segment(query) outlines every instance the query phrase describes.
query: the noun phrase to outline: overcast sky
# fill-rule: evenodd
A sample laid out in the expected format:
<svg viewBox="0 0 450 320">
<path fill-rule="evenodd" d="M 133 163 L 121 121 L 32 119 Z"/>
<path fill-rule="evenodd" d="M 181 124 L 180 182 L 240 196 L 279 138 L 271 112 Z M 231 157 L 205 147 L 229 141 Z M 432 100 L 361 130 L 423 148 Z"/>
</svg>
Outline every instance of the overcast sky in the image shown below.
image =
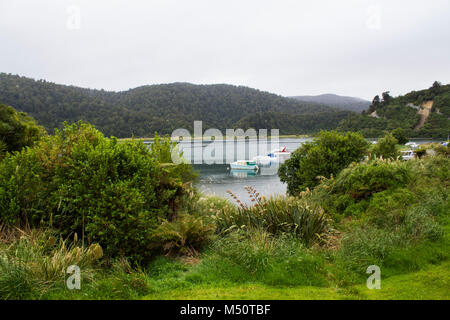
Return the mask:
<svg viewBox="0 0 450 320">
<path fill-rule="evenodd" d="M 0 71 L 66 84 L 109 90 L 124 90 L 142 85 L 175 82 L 190 82 L 198 84 L 224 83 L 247 86 L 287 96 L 294 95 L 333 93 L 370 99 L 376 94 L 389 89 L 393 95 L 429 87 L 434 80 L 450 84 L 450 0 L 411 0 L 379 1 L 351 0 L 347 1 L 325 0 L 306 1 L 296 0 L 144 0 L 88 0 L 84 1 L 46 0 L 0 0 Z"/>
</svg>

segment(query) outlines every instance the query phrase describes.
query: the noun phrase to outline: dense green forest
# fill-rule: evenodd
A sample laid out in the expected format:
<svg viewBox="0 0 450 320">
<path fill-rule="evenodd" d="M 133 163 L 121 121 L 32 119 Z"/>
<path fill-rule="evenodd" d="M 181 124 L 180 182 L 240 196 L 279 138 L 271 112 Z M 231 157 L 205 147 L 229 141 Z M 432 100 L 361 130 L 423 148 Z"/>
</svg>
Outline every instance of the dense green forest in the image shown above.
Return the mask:
<svg viewBox="0 0 450 320">
<path fill-rule="evenodd" d="M 321 94 L 323 95 L 309 96 L 293 96 L 292 98 L 300 101 L 309 102 L 313 102 L 331 106 L 339 109 L 356 112 L 361 112 L 367 109 L 370 105 L 370 101 L 365 100 L 360 98 L 344 96 L 333 94 Z"/>
<path fill-rule="evenodd" d="M 203 128 L 217 128 L 221 130 L 239 125 L 251 125 L 256 129 L 267 128 L 266 123 L 276 124 L 281 134 L 304 133 L 316 132 L 323 128 L 334 129 L 345 113 L 321 104 L 302 102 L 246 87 L 220 84 L 216 85 L 196 85 L 185 83 L 179 83 L 145 86 L 120 92 L 112 92 L 60 85 L 41 80 L 35 80 L 10 74 L 0 73 L 0 103 L 12 106 L 19 111 L 26 112 L 32 116 L 51 133 L 56 128 L 61 128 L 64 121 L 73 122 L 84 120 L 94 125 L 107 136 L 126 137 L 152 137 L 155 131 L 161 134 L 169 133 L 178 128 L 192 129 L 194 120 L 203 120 Z M 259 114 L 258 120 L 249 121 L 248 116 Z M 288 115 L 296 115 L 289 121 L 289 125 L 284 125 Z"/>
<path fill-rule="evenodd" d="M 286 113 L 280 113 L 269 111 L 249 115 L 241 119 L 235 126 L 237 128 L 255 128 L 280 129 L 282 134 L 308 134 L 318 131 L 318 127 L 321 130 L 331 130 L 336 128 L 340 122 L 350 116 L 352 113 L 348 111 L 332 111 L 324 113 L 306 114 L 298 114 L 294 115 Z"/>
<path fill-rule="evenodd" d="M 388 92 L 384 92 L 381 98 L 377 95 L 373 100 L 368 110 L 361 113 L 363 114 L 353 114 L 339 124 L 340 131 L 358 131 L 367 137 L 378 137 L 383 135 L 386 131 L 390 131 L 396 128 L 404 128 L 408 137 L 423 137 L 446 138 L 450 132 L 450 85 L 442 85 L 437 81 L 429 89 L 414 91 L 402 96 L 394 97 L 390 96 Z M 427 107 L 431 107 L 428 116 L 420 115 L 428 113 Z"/>
</svg>

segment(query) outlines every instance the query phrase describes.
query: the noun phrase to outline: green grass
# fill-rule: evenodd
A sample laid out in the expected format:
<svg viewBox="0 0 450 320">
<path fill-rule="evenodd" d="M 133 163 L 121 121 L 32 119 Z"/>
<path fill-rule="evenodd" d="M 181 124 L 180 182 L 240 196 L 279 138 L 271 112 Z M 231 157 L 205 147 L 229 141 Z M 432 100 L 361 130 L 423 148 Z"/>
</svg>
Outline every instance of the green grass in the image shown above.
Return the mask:
<svg viewBox="0 0 450 320">
<path fill-rule="evenodd" d="M 311 286 L 290 288 L 274 287 L 258 284 L 246 284 L 240 286 L 236 285 L 224 286 L 198 286 L 188 289 L 176 289 L 158 293 L 154 293 L 144 297 L 144 299 L 155 300 L 181 300 L 185 299 L 192 300 L 278 300 L 313 300 L 320 299 L 333 300 L 347 298 L 339 294 L 339 289 L 312 287 Z"/>
<path fill-rule="evenodd" d="M 448 261 L 440 265 L 429 267 L 418 272 L 381 279 L 381 289 L 370 290 L 363 284 L 350 287 L 346 289 L 334 288 L 325 288 L 309 286 L 289 287 L 276 287 L 260 284 L 229 285 L 221 284 L 199 285 L 187 288 L 177 288 L 155 292 L 144 297 L 144 299 L 155 300 L 180 300 L 184 299 L 195 300 L 226 300 L 230 299 L 243 300 L 312 300 L 319 299 L 328 300 L 351 299 L 388 300 L 450 300 L 450 262 Z"/>
<path fill-rule="evenodd" d="M 450 300 L 450 262 L 447 261 L 437 266 L 431 266 L 420 271 L 408 274 L 391 277 L 381 282 L 381 289 L 377 290 L 370 290 L 365 286 L 361 286 L 355 287 L 358 289 L 359 295 L 365 299 L 388 300 L 392 299 L 405 300 Z"/>
</svg>

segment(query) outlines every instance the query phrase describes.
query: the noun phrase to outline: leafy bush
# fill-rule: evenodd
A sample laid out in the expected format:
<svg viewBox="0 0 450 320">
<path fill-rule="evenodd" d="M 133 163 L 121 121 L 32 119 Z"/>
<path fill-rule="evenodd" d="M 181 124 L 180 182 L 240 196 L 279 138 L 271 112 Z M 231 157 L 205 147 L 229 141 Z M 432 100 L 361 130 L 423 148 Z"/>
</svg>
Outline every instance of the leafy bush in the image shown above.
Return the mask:
<svg viewBox="0 0 450 320">
<path fill-rule="evenodd" d="M 368 142 L 359 134 L 350 132 L 346 133 L 341 133 L 334 131 L 322 131 L 317 138 L 310 142 L 306 142 L 299 147 L 280 167 L 278 172 L 281 181 L 287 183 L 288 194 L 296 195 L 307 188 L 311 188 L 319 184 L 318 177 L 323 176 L 327 178 L 336 174 L 353 162 L 362 160 L 368 148 Z"/>
<path fill-rule="evenodd" d="M 364 215 L 367 220 L 381 228 L 386 228 L 403 223 L 405 216 L 405 208 L 413 205 L 417 200 L 415 194 L 405 188 L 399 188 L 397 189 L 390 189 L 376 193 L 371 197 Z"/>
<path fill-rule="evenodd" d="M 376 158 L 393 159 L 397 159 L 400 155 L 400 154 L 397 148 L 398 141 L 392 134 L 388 134 L 383 137 L 384 138 L 379 139 L 375 145 L 373 145 L 369 152 L 373 156 L 378 157 Z"/>
<path fill-rule="evenodd" d="M 7 147 L 6 143 L 1 140 L 0 141 L 0 161 L 4 158 L 7 152 Z"/>
<path fill-rule="evenodd" d="M 332 190 L 333 193 L 347 194 L 351 195 L 354 199 L 359 200 L 366 199 L 376 193 L 389 189 L 394 189 L 406 186 L 411 181 L 413 174 L 410 164 L 402 161 L 386 161 L 377 159 L 371 161 L 365 162 L 351 166 L 340 173 L 336 178 Z"/>
<path fill-rule="evenodd" d="M 405 130 L 402 128 L 395 128 L 391 133 L 394 138 L 397 139 L 398 143 L 402 145 L 406 144 L 408 142 L 408 138 L 407 138 Z"/>
<path fill-rule="evenodd" d="M 100 243 L 108 255 L 120 255 L 139 260 L 149 257 L 152 236 L 159 223 L 159 218 L 172 220 L 182 203 L 183 197 L 190 189 L 190 182 L 194 177 L 190 165 L 167 163 L 160 163 L 169 160 L 160 158 L 162 148 L 169 148 L 172 144 L 159 140 L 154 142 L 158 144 L 151 150 L 140 141 L 119 143 L 115 138 L 107 139 L 90 125 L 81 123 L 65 126 L 64 130 L 56 132 L 54 136 L 45 137 L 36 146 L 7 157 L 0 165 L 0 221 L 11 224 L 49 225 L 60 230 L 67 235 L 74 232 L 83 235 L 83 240 L 91 241 Z M 158 154 L 151 152 L 158 149 Z"/>
<path fill-rule="evenodd" d="M 2 149 L 6 149 L 7 152 L 18 151 L 24 147 L 33 145 L 41 136 L 45 134 L 45 130 L 41 127 L 37 125 L 33 119 L 22 112 L 18 112 L 11 107 L 1 104 L 0 103 L 0 159 L 1 159 Z M 4 144 L 2 148 L 1 144 Z"/>
</svg>

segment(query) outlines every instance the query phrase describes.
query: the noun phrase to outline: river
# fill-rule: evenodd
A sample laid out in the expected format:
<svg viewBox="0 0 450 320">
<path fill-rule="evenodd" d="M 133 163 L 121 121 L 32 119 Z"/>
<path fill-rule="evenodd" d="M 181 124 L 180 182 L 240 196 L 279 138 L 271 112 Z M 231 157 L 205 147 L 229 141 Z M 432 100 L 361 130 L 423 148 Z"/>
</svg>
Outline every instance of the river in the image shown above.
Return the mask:
<svg viewBox="0 0 450 320">
<path fill-rule="evenodd" d="M 229 170 L 229 163 L 238 160 L 252 159 L 256 155 L 264 155 L 274 149 L 286 146 L 288 151 L 294 151 L 303 143 L 313 138 L 279 138 L 277 144 L 269 140 L 263 141 L 248 140 L 203 142 L 199 141 L 185 142 L 180 142 L 180 149 L 186 158 L 192 163 L 195 170 L 200 173 L 196 185 L 200 191 L 208 195 L 217 195 L 228 199 L 233 200 L 226 190 L 232 191 L 243 202 L 249 204 L 250 202 L 245 186 L 252 186 L 262 195 L 269 197 L 275 195 L 284 195 L 286 192 L 286 184 L 282 183 L 277 175 L 278 165 L 273 165 L 266 167 L 261 167 L 258 172 L 241 170 Z M 413 141 L 419 144 L 431 141 L 429 140 L 417 139 Z"/>
</svg>

